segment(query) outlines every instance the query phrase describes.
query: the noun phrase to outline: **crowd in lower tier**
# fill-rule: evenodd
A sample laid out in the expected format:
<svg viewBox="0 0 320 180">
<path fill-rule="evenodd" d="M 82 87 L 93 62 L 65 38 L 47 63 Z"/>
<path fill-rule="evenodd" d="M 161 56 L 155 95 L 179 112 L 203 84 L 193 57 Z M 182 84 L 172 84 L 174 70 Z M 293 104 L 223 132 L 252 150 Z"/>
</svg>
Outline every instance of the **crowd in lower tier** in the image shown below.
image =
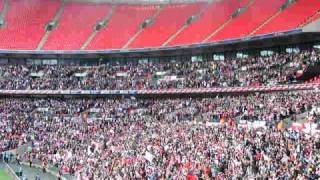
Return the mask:
<svg viewBox="0 0 320 180">
<path fill-rule="evenodd" d="M 163 99 L 138 99 L 134 98 L 112 99 L 100 99 L 20 98 L 6 98 L 0 99 L 0 151 L 19 147 L 24 144 L 30 145 L 30 150 L 18 155 L 21 160 L 25 161 L 40 162 L 44 167 L 55 166 L 63 173 L 67 173 L 78 179 L 178 179 L 249 178 L 318 179 L 320 172 L 320 144 L 319 135 L 311 136 L 302 132 L 295 132 L 279 129 L 277 125 L 279 121 L 289 118 L 295 121 L 295 116 L 307 112 L 313 112 L 319 105 L 319 100 L 320 93 L 316 91 L 302 91 L 298 92 L 283 92 L 237 96 L 226 96 L 207 98 Z M 241 128 L 237 123 L 244 120 L 249 121 L 266 121 L 266 128 L 256 129 Z M 221 126 L 212 126 L 209 122 L 220 122 Z"/>
</svg>

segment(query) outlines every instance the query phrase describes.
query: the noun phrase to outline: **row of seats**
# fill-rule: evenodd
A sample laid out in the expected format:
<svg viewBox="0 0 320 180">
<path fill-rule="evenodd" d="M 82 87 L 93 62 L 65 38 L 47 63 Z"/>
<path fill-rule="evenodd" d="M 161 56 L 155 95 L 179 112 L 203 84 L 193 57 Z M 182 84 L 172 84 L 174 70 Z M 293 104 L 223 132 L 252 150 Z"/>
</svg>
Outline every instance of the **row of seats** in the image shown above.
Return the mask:
<svg viewBox="0 0 320 180">
<path fill-rule="evenodd" d="M 170 41 L 168 45 L 178 45 L 191 44 L 200 42 L 210 35 L 212 31 L 219 28 L 230 16 L 234 11 L 236 9 L 240 7 L 240 5 L 237 0 L 225 0 L 223 1 L 218 1 L 215 3 L 213 3 L 208 6 L 206 11 L 204 11 L 202 15 L 188 26 L 178 35 L 173 39 Z"/>
<path fill-rule="evenodd" d="M 92 49 L 92 50 L 96 49 L 113 48 L 122 48 L 132 36 L 136 33 L 143 22 L 154 14 L 155 14 L 159 6 L 152 6 L 146 7 L 137 5 L 133 6 L 125 5 L 119 5 L 116 9 L 106 27 L 97 33 L 88 46 L 87 49 Z"/>
<path fill-rule="evenodd" d="M 188 4 L 170 5 L 163 8 L 160 13 L 155 19 L 152 25 L 144 29 L 144 31 L 140 34 L 138 36 L 130 45 L 129 43 L 129 48 L 151 47 L 155 47 L 160 46 L 167 40 L 169 36 L 176 32 L 179 28 L 183 26 L 183 25 L 189 17 L 195 14 L 200 11 L 201 7 L 203 7 L 203 3 L 195 3 L 193 4 Z"/>
<path fill-rule="evenodd" d="M 306 19 L 320 9 L 320 1 L 318 0 L 297 0 L 297 1 L 288 7 L 288 8 L 284 9 L 282 13 L 281 13 L 271 21 L 255 33 L 257 34 L 264 34 L 274 32 L 284 31 L 296 28 L 298 26 Z"/>
<path fill-rule="evenodd" d="M 313 19 L 320 17 L 314 14 L 320 9 L 320 0 L 299 0 L 293 3 L 279 13 L 280 7 L 284 4 L 286 0 L 228 0 L 214 1 L 210 3 L 194 3 L 163 5 L 164 6 L 154 5 L 117 5 L 114 9 L 110 4 L 96 3 L 67 2 L 63 8 L 60 0 L 41 1 L 43 0 L 10 0 L 7 13 L 4 19 L 5 25 L 0 28 L 0 49 L 35 49 L 45 33 L 45 25 L 53 19 L 58 18 L 58 22 L 57 27 L 50 32 L 41 49 L 48 50 L 76 50 L 80 49 L 93 31 L 95 25 L 98 21 L 110 16 L 105 26 L 94 34 L 85 49 L 91 50 L 100 49 L 115 49 L 124 48 L 125 44 L 129 48 L 158 47 L 163 45 L 166 41 L 167 46 L 183 45 L 200 43 L 206 40 L 210 42 L 226 39 L 237 38 L 247 36 L 253 33 L 257 35 L 280 31 L 284 31 L 296 28 L 313 17 Z M 241 7 L 248 7 L 245 11 L 231 19 L 232 14 Z M 142 23 L 154 16 L 153 21 L 148 26 L 141 30 L 140 28 Z M 200 15 L 187 26 L 184 26 L 188 18 L 193 15 Z M 0 0 L 0 9 L 2 9 L 4 0 Z M 61 10 L 61 14 L 57 13 Z"/>
<path fill-rule="evenodd" d="M 8 11 L 5 17 L 5 25 L 0 28 L 0 49 L 35 49 L 37 46 L 41 38 L 45 32 L 45 24 L 51 20 L 55 15 L 59 7 L 60 3 L 59 1 L 53 0 L 48 1 L 46 0 L 10 0 L 9 3 Z"/>
<path fill-rule="evenodd" d="M 305 21 L 301 23 L 300 26 L 303 26 L 315 21 L 319 19 L 320 17 L 320 8 L 318 11 L 313 14 L 313 15 L 308 18 L 304 20 Z"/>
<path fill-rule="evenodd" d="M 278 11 L 279 11 L 279 7 L 286 1 L 284 0 L 267 0 L 269 1 L 261 0 L 254 0 L 254 2 L 241 14 L 224 27 L 223 30 L 222 30 L 209 39 L 209 41 L 213 41 L 225 39 L 237 38 L 247 36 L 257 27 L 267 20 L 270 17 Z"/>
<path fill-rule="evenodd" d="M 64 8 L 59 21 L 58 25 L 49 35 L 47 40 L 43 47 L 44 50 L 60 49 L 67 50 L 80 49 L 82 44 L 83 44 L 92 31 L 94 26 L 98 20 L 102 19 L 111 9 L 111 5 L 107 4 L 102 4 L 104 5 L 99 4 L 87 3 L 67 3 Z"/>
</svg>

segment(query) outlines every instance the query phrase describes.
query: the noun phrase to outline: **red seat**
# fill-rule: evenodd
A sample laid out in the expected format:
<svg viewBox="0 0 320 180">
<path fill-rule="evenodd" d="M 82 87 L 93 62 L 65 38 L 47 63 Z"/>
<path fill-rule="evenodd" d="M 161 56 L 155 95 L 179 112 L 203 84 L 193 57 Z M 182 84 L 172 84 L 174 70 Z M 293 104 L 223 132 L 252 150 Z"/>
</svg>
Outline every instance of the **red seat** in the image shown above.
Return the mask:
<svg viewBox="0 0 320 180">
<path fill-rule="evenodd" d="M 93 30 L 94 27 L 97 21 L 102 19 L 106 15 L 107 15 L 111 8 L 111 5 L 107 4 L 83 3 L 75 3 L 67 3 L 65 6 L 57 27 L 50 33 L 46 42 L 43 47 L 43 49 L 48 50 L 57 50 L 61 49 L 66 50 L 76 50 L 80 49 L 83 44 Z"/>
<path fill-rule="evenodd" d="M 153 23 L 153 24 L 143 30 L 129 46 L 129 48 L 133 48 L 154 47 L 161 46 L 164 42 L 184 24 L 189 17 L 199 12 L 201 8 L 205 4 L 201 3 L 194 3 L 192 4 L 185 4 L 167 5 L 160 13 Z"/>
<path fill-rule="evenodd" d="M 45 31 L 45 25 L 54 17 L 57 10 L 60 4 L 60 1 L 56 0 L 10 0 L 7 14 L 5 18 L 5 26 L 0 29 L 0 49 L 35 49 Z"/>
<path fill-rule="evenodd" d="M 53 19 L 57 12 L 61 4 L 60 0 L 9 0 L 8 12 L 4 18 L 5 26 L 0 28 L 0 49 L 35 49 L 45 33 L 45 25 Z M 95 3 L 71 2 L 67 1 L 56 28 L 51 31 L 43 47 L 46 50 L 79 50 L 93 30 L 95 24 L 109 13 L 111 9 L 111 4 L 105 3 Z M 158 10 L 158 5 L 123 5 L 118 6 L 105 27 L 98 31 L 86 48 L 90 50 L 99 49 L 115 49 L 122 48 L 138 31 L 141 24 L 146 19 L 153 16 Z M 198 14 L 208 4 L 196 2 L 192 3 L 170 4 L 163 7 L 158 15 L 151 24 L 141 31 L 129 45 L 128 48 L 159 47 L 182 27 L 190 16 Z M 181 45 L 185 45 L 197 43 L 201 43 L 226 22 L 237 8 L 245 6 L 250 0 L 221 0 L 213 1 L 202 14 L 184 29 L 168 42 L 167 46 Z M 285 0 L 253 0 L 251 6 L 244 12 L 233 19 L 218 32 L 209 39 L 210 42 L 220 40 L 245 37 L 278 11 L 278 9 Z M 291 30 L 311 21 L 319 18 L 320 0 L 298 0 L 285 9 L 257 31 L 255 35 Z M 0 0 L 0 9 L 2 9 L 4 0 Z"/>
<path fill-rule="evenodd" d="M 269 0 L 267 1 L 263 0 L 255 0 L 252 5 L 248 7 L 248 9 L 237 17 L 236 17 L 219 32 L 210 39 L 209 41 L 213 41 L 227 39 L 238 38 L 246 36 L 265 21 L 279 10 L 281 6 L 285 1 L 286 0 Z"/>
<path fill-rule="evenodd" d="M 153 15 L 157 10 L 157 6 L 152 5 L 148 6 L 134 5 L 122 5 L 117 7 L 110 20 L 106 26 L 97 33 L 88 46 L 87 49 L 101 49 L 120 48 L 124 46 L 127 42 L 138 30 L 140 25 L 147 19 Z"/>
<path fill-rule="evenodd" d="M 207 37 L 216 29 L 224 23 L 232 14 L 236 9 L 240 7 L 240 6 L 237 0 L 226 0 L 222 1 L 218 1 L 211 4 L 203 14 L 184 29 L 184 30 L 168 43 L 168 45 L 184 45 L 189 44 L 198 43 L 202 41 Z"/>
<path fill-rule="evenodd" d="M 260 29 L 254 34 L 265 34 L 274 32 L 278 32 L 285 31 L 297 28 L 300 24 L 304 22 L 307 18 L 311 16 L 317 11 L 320 9 L 320 1 L 318 0 L 298 0 L 285 9 L 276 17 L 271 21 Z"/>
<path fill-rule="evenodd" d="M 312 22 L 320 18 L 320 8 L 316 13 L 304 21 L 301 25 L 307 25 L 307 24 Z"/>
</svg>

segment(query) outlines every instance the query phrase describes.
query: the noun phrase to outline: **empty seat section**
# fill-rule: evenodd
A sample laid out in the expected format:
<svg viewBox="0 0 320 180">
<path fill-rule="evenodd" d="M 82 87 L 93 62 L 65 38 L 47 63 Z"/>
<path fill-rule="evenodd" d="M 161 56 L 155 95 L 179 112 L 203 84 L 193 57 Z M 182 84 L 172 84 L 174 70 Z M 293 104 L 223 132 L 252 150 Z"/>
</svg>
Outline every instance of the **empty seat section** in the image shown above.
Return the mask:
<svg viewBox="0 0 320 180">
<path fill-rule="evenodd" d="M 300 24 L 304 22 L 308 17 L 313 15 L 316 11 L 320 9 L 320 0 L 298 0 L 285 9 L 276 17 L 271 21 L 256 32 L 255 34 L 265 34 L 274 32 L 278 32 L 290 30 L 297 28 Z"/>
<path fill-rule="evenodd" d="M 198 43 L 202 41 L 207 37 L 216 29 L 220 27 L 226 21 L 239 6 L 240 5 L 236 2 L 239 0 L 226 0 L 222 1 L 218 1 L 211 4 L 209 6 L 205 12 L 197 19 L 194 21 L 189 25 L 180 33 L 173 39 L 167 44 L 169 45 L 182 45 L 187 44 Z"/>
<path fill-rule="evenodd" d="M 88 37 L 92 31 L 97 21 L 102 19 L 106 15 L 111 8 L 110 4 L 81 3 L 74 3 L 66 3 L 64 9 L 57 26 L 49 35 L 48 38 L 43 47 L 43 49 L 48 50 L 75 50 L 80 49 L 82 45 Z"/>
<path fill-rule="evenodd" d="M 57 0 L 43 1 L 45 0 L 10 0 L 9 3 L 8 11 L 5 17 L 5 23 L 4 27 L 0 28 L 0 49 L 35 49 L 42 36 L 45 32 L 45 24 L 51 20 L 54 16 L 61 2 Z"/>
<path fill-rule="evenodd" d="M 187 20 L 191 16 L 199 12 L 201 8 L 205 4 L 201 3 L 194 3 L 190 4 L 182 4 L 168 5 L 162 10 L 158 16 L 150 26 L 143 30 L 129 46 L 129 48 L 133 48 L 152 47 L 161 46 L 169 36 L 176 32 Z"/>
<path fill-rule="evenodd" d="M 277 12 L 278 12 L 281 6 L 285 1 L 286 0 L 267 0 L 269 1 L 261 0 L 255 0 L 243 13 L 236 17 L 219 32 L 212 37 L 209 41 L 213 41 L 226 39 L 237 38 L 241 37 L 246 36 L 270 17 Z"/>
<path fill-rule="evenodd" d="M 152 16 L 157 10 L 157 6 L 150 5 L 142 6 L 136 5 L 138 6 L 130 5 L 120 5 L 113 14 L 111 18 L 105 27 L 99 31 L 96 35 L 91 41 L 86 49 L 97 49 L 116 48 L 120 48 L 124 46 L 128 41 L 138 30 L 140 26 L 144 21 Z"/>
</svg>

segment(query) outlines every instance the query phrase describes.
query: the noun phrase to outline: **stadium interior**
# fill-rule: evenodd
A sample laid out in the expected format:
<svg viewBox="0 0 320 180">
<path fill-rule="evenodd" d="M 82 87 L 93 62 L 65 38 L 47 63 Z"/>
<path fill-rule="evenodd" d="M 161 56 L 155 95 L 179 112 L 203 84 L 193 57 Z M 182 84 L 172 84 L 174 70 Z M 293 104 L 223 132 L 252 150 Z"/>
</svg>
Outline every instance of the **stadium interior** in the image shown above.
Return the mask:
<svg viewBox="0 0 320 180">
<path fill-rule="evenodd" d="M 156 180 L 267 179 L 320 179 L 320 0 L 93 0 L 0 0 L 0 180 L 116 180 L 139 179 Z"/>
</svg>

